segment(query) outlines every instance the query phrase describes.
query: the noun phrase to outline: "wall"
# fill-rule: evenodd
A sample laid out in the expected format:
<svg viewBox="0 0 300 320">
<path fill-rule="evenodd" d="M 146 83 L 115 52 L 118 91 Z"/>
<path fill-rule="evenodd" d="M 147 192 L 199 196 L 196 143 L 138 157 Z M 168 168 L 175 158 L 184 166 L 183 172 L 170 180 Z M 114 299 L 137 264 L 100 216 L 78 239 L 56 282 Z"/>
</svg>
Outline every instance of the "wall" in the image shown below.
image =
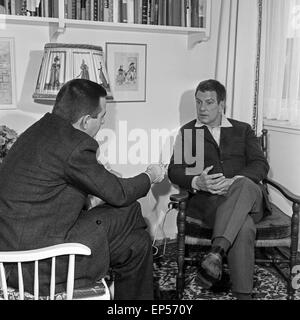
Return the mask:
<svg viewBox="0 0 300 320">
<path fill-rule="evenodd" d="M 265 126 L 264 126 L 268 131 L 268 152 L 270 167 L 269 177 L 286 187 L 292 192 L 300 196 L 300 185 L 299 181 L 300 173 L 300 128 L 290 128 L 290 129 L 278 126 L 278 124 L 271 123 L 266 121 Z M 277 192 L 273 189 L 270 188 L 271 196 L 272 201 L 291 216 L 292 210 L 291 202 L 285 199 Z"/>
<path fill-rule="evenodd" d="M 133 129 L 140 128 L 147 131 L 149 137 L 152 129 L 162 129 L 173 130 L 194 117 L 194 110 L 193 91 L 197 83 L 202 79 L 214 77 L 216 61 L 216 52 L 218 37 L 218 23 L 221 4 L 221 0 L 212 0 L 212 23 L 211 36 L 209 40 L 198 44 L 192 48 L 187 47 L 186 35 L 165 34 L 137 32 L 126 32 L 88 28 L 69 27 L 57 38 L 57 42 L 68 43 L 87 43 L 102 46 L 105 50 L 105 42 L 146 43 L 148 52 L 147 57 L 147 101 L 143 103 L 129 103 L 109 104 L 105 127 L 112 128 L 118 133 L 118 122 L 128 120 L 128 132 Z M 29 23 L 18 23 L 6 22 L 0 32 L 0 36 L 14 37 L 15 43 L 16 76 L 17 90 L 17 110 L 0 110 L 0 123 L 5 124 L 21 133 L 23 131 L 47 112 L 51 111 L 51 106 L 33 103 L 32 95 L 34 90 L 45 43 L 50 42 L 52 27 L 47 25 L 36 25 Z M 160 185 L 153 187 L 148 196 L 140 200 L 144 215 L 149 224 L 152 234 L 167 208 L 168 195 L 175 189 L 166 181 Z M 112 167 L 127 177 L 137 174 L 146 168 L 147 164 L 131 165 L 126 166 L 117 164 Z M 165 225 L 165 235 L 174 239 L 176 233 L 175 214 L 171 212 L 167 217 Z M 160 229 L 156 237 L 165 236 Z"/>
</svg>

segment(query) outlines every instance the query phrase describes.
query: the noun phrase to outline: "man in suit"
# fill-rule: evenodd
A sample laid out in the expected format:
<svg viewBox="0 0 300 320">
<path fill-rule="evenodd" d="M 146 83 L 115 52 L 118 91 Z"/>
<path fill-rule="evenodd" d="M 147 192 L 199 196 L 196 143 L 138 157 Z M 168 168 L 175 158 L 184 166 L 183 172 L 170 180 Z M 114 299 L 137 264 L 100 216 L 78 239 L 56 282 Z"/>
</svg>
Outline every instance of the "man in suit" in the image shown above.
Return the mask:
<svg viewBox="0 0 300 320">
<path fill-rule="evenodd" d="M 263 154 L 258 140 L 249 124 L 227 118 L 224 113 L 226 97 L 226 88 L 216 80 L 206 80 L 199 83 L 195 92 L 197 118 L 182 127 L 174 148 L 174 152 L 169 165 L 168 174 L 171 182 L 185 189 L 190 190 L 192 195 L 187 205 L 187 215 L 201 220 L 213 229 L 213 233 L 211 241 L 212 245 L 210 252 L 201 261 L 198 272 L 197 279 L 203 287 L 209 288 L 221 278 L 223 257 L 227 255 L 233 294 L 239 299 L 250 299 L 253 286 L 254 259 L 255 223 L 261 220 L 265 214 L 271 213 L 266 193 L 261 182 L 267 175 L 269 166 Z M 180 158 L 176 152 L 185 155 L 191 154 L 194 159 L 201 159 L 196 153 L 201 142 L 197 141 L 197 130 L 204 130 L 204 168 L 198 172 L 193 171 L 197 166 L 186 157 Z M 189 141 L 183 137 L 190 133 L 191 141 Z M 192 150 L 186 150 L 190 145 Z"/>
<path fill-rule="evenodd" d="M 0 189 L 0 250 L 25 250 L 48 246 L 66 242 L 79 242 L 91 248 L 92 255 L 78 257 L 76 261 L 75 280 L 75 288 L 95 285 L 96 280 L 105 276 L 111 267 L 115 275 L 115 299 L 153 299 L 152 256 L 151 240 L 146 230 L 146 224 L 141 213 L 140 205 L 136 200 L 146 195 L 152 183 L 159 183 L 163 178 L 163 169 L 158 165 L 150 165 L 145 172 L 131 178 L 120 178 L 106 170 L 104 166 L 98 163 L 96 157 L 99 146 L 94 138 L 103 123 L 106 112 L 106 90 L 99 84 L 83 79 L 75 79 L 66 83 L 58 93 L 52 113 L 48 113 L 30 127 L 19 137 L 2 164 L 0 171 L 1 184 Z M 58 267 L 56 271 L 57 285 L 57 293 L 65 289 L 67 262 L 66 258 L 58 258 Z M 49 261 L 39 264 L 41 293 L 49 295 Z M 23 270 L 25 290 L 33 291 L 33 265 L 25 264 Z M 84 208 L 88 195 L 93 195 L 102 199 L 106 203 L 84 212 Z M 13 286 L 17 286 L 17 270 L 11 267 L 9 272 L 8 283 Z"/>
</svg>

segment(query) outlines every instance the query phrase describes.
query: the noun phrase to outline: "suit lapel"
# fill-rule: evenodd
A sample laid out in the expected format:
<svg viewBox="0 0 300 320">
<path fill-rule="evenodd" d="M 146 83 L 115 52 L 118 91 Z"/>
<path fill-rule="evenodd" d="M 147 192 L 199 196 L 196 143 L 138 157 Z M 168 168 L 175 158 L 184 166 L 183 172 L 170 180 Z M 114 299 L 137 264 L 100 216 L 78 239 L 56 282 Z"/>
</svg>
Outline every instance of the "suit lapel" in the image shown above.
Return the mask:
<svg viewBox="0 0 300 320">
<path fill-rule="evenodd" d="M 221 127 L 220 140 L 220 149 L 223 150 L 228 148 L 228 147 L 231 143 L 233 136 L 233 127 Z"/>
<path fill-rule="evenodd" d="M 206 142 L 211 143 L 218 149 L 219 149 L 219 147 L 217 143 L 208 129 L 207 126 L 204 126 L 204 138 Z"/>
</svg>

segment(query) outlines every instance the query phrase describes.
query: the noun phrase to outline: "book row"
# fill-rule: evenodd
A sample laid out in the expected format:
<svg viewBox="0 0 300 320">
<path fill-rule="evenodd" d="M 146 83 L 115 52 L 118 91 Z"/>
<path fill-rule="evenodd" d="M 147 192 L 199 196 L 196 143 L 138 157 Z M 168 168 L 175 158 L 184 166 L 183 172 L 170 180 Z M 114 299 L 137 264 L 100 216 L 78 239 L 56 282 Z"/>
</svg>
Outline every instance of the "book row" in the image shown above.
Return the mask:
<svg viewBox="0 0 300 320">
<path fill-rule="evenodd" d="M 58 0 L 0 0 L 0 13 L 2 14 L 21 15 L 30 16 L 49 17 L 53 17 L 58 18 Z"/>
<path fill-rule="evenodd" d="M 71 19 L 97 21 L 120 23 L 127 23 L 174 26 L 191 27 L 201 28 L 206 26 L 206 12 L 207 0 L 64 0 L 64 18 Z M 21 15 L 47 17 L 58 17 L 58 0 L 0 0 L 0 13 L 16 15 Z"/>
</svg>

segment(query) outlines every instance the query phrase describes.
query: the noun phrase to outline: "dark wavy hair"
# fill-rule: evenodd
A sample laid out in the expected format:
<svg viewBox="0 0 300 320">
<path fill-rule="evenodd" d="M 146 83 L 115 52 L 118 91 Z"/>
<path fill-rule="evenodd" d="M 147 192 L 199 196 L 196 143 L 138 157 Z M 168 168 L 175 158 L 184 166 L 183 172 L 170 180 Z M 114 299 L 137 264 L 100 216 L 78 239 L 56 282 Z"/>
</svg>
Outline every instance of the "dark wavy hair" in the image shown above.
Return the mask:
<svg viewBox="0 0 300 320">
<path fill-rule="evenodd" d="M 217 100 L 218 104 L 222 101 L 225 101 L 226 99 L 226 90 L 224 86 L 219 81 L 211 79 L 207 80 L 205 80 L 199 83 L 195 91 L 195 95 L 196 95 L 198 91 L 204 92 L 209 91 L 215 91 L 217 96 Z"/>
<path fill-rule="evenodd" d="M 99 109 L 99 101 L 100 97 L 106 97 L 107 93 L 104 87 L 97 83 L 84 79 L 73 79 L 64 84 L 58 93 L 56 99 L 52 112 L 68 121 L 72 124 L 78 121 L 80 117 L 88 114 L 89 115 L 95 119 L 100 111 Z"/>
</svg>

